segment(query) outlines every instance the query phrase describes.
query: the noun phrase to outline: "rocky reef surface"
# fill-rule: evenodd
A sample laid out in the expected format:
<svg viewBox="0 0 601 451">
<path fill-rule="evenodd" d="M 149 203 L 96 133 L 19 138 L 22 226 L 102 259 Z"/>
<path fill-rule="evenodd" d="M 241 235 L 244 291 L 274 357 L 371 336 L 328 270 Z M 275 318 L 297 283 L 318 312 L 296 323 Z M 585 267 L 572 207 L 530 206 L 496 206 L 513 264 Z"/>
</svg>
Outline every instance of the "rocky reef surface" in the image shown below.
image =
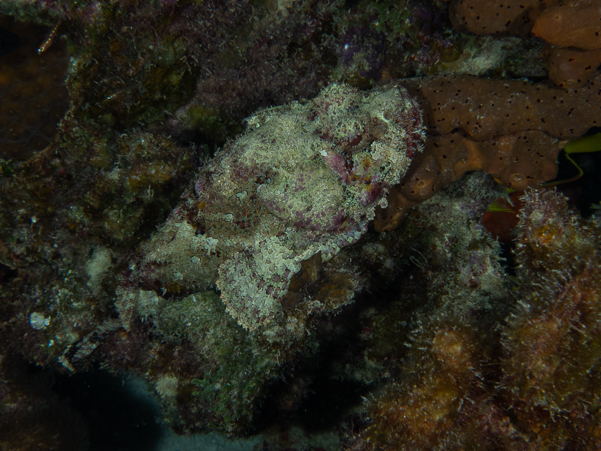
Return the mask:
<svg viewBox="0 0 601 451">
<path fill-rule="evenodd" d="M 146 383 L 162 406 L 162 420 L 180 435 L 216 431 L 238 437 L 261 432 L 263 450 L 487 449 L 598 450 L 601 390 L 600 226 L 598 216 L 580 214 L 564 194 L 544 184 L 556 176 L 561 147 L 586 135 L 587 168 L 594 167 L 601 112 L 598 23 L 589 19 L 598 2 L 363 1 L 97 1 L 7 1 L 0 3 L 0 89 L 9 97 L 0 107 L 0 431 L 0 447 L 8 449 L 85 449 L 96 427 L 53 389 L 55 375 L 73 379 L 102 370 L 115 375 L 134 374 Z M 500 215 L 514 215 L 503 246 L 488 232 L 491 222 L 502 228 Z M 498 209 L 509 188 L 520 202 Z M 564 33 L 553 33 L 560 17 Z"/>
</svg>

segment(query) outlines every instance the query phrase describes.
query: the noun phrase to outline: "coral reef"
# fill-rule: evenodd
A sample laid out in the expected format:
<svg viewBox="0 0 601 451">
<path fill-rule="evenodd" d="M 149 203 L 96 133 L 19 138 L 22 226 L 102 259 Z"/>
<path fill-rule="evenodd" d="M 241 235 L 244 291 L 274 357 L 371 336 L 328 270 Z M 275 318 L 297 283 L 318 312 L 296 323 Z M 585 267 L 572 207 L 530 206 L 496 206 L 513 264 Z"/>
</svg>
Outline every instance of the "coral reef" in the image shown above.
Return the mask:
<svg viewBox="0 0 601 451">
<path fill-rule="evenodd" d="M 601 63 L 601 49 L 585 51 L 579 49 L 563 48 L 556 48 L 551 50 L 551 53 L 548 59 L 549 71 L 549 78 L 558 85 L 570 87 L 578 87 L 583 85 L 589 81 L 596 73 L 596 69 Z"/>
<path fill-rule="evenodd" d="M 597 403 L 601 392 L 599 338 L 599 275 L 595 268 L 599 263 L 599 224 L 596 218 L 584 221 L 567 208 L 566 198 L 551 190 L 528 190 L 521 200 L 523 204 L 517 229 L 516 274 L 512 290 L 498 292 L 485 316 L 497 327 L 487 328 L 476 310 L 462 312 L 432 298 L 429 303 L 417 310 L 411 323 L 415 329 L 408 335 L 406 354 L 400 375 L 388 382 L 382 395 L 369 403 L 370 425 L 352 441 L 354 449 L 394 449 L 404 445 L 408 449 L 445 449 L 470 446 L 500 449 L 597 449 L 599 434 Z M 436 267 L 425 259 L 422 270 L 427 273 L 436 272 Z M 470 298 L 464 295 L 450 297 L 456 303 Z M 421 211 L 438 196 L 416 208 Z M 512 313 L 503 321 L 509 307 Z M 507 304 L 507 297 L 516 301 Z"/>
<path fill-rule="evenodd" d="M 72 443 L 85 443 L 85 424 L 36 374 L 95 374 L 98 368 L 143 379 L 162 403 L 164 419 L 174 431 L 184 434 L 213 430 L 235 435 L 269 431 L 262 449 L 340 449 L 337 432 L 349 449 L 391 448 L 594 449 L 599 440 L 598 266 L 599 219 L 580 219 L 555 192 L 527 191 L 518 225 L 499 246 L 480 220 L 490 204 L 508 188 L 521 189 L 553 178 L 561 145 L 599 125 L 599 81 L 596 70 L 599 50 L 567 40 L 575 47 L 560 48 L 543 20 L 557 2 L 507 2 L 443 1 L 171 1 L 6 1 L 0 2 L 1 87 L 14 96 L 2 112 L 30 109 L 14 123 L 25 128 L 0 150 L 0 397 L 2 447 L 15 449 L 46 445 L 68 450 L 67 436 L 54 419 L 75 427 Z M 567 32 L 586 23 L 579 10 L 592 2 L 561 6 Z M 463 34 L 472 19 L 486 25 L 486 35 Z M 477 12 L 462 24 L 457 12 L 468 6 Z M 38 51 L 21 60 L 24 49 Z"/>
<path fill-rule="evenodd" d="M 374 331 L 362 352 L 384 381 L 381 393 L 367 404 L 367 427 L 350 441 L 348 449 L 445 449 L 477 443 L 482 447 L 502 440 L 496 431 L 477 439 L 473 431 L 488 421 L 491 428 L 499 426 L 495 422 L 502 412 L 489 402 L 486 384 L 491 356 L 495 354 L 499 337 L 493 325 L 504 318 L 508 312 L 505 302 L 509 288 L 503 276 L 498 244 L 487 233 L 479 222 L 489 203 L 499 192 L 499 188 L 490 176 L 473 173 L 452 184 L 434 197 L 418 205 L 397 230 L 386 234 L 397 234 L 397 240 L 408 243 L 400 258 L 408 262 L 391 287 L 392 299 L 370 315 L 369 325 Z"/>
<path fill-rule="evenodd" d="M 491 177 L 478 173 L 473 173 L 452 184 L 436 196 L 418 205 L 397 230 L 382 235 L 387 236 L 392 234 L 395 238 L 387 238 L 403 244 L 402 250 L 396 252 L 393 257 L 401 268 L 405 267 L 392 283 L 404 287 L 400 298 L 394 289 L 395 297 L 390 310 L 396 310 L 405 318 L 401 320 L 390 311 L 381 314 L 379 320 L 373 319 L 374 341 L 386 340 L 392 343 L 401 343 L 408 338 L 397 335 L 388 336 L 386 330 L 398 328 L 398 322 L 409 323 L 413 310 L 436 305 L 439 313 L 451 315 L 464 322 L 479 310 L 492 317 L 492 302 L 503 298 L 506 293 L 502 275 L 503 271 L 499 258 L 499 245 L 493 241 L 480 223 L 480 219 L 493 199 L 500 195 L 499 187 Z M 426 310 L 428 316 L 432 312 Z"/>
<path fill-rule="evenodd" d="M 533 27 L 532 32 L 535 36 L 540 37 L 553 46 L 548 60 L 549 68 L 549 78 L 559 85 L 573 87 L 579 87 L 584 85 L 597 73 L 597 69 L 601 62 L 601 26 L 598 19 L 599 10 L 601 2 L 591 0 L 587 1 L 552 6 L 544 10 L 536 20 Z"/>
<path fill-rule="evenodd" d="M 2 285 L 2 345 L 23 354 L 28 361 L 62 371 L 78 372 L 91 367 L 97 361 L 114 372 L 124 369 L 137 372 L 170 395 L 165 403 L 175 429 L 196 430 L 209 427 L 238 432 L 250 426 L 253 408 L 265 394 L 270 378 L 257 377 L 254 389 L 222 409 L 227 415 L 211 410 L 211 404 L 186 395 L 205 373 L 219 374 L 214 357 L 220 350 L 212 347 L 206 361 L 197 356 L 199 341 L 170 337 L 167 344 L 153 340 L 158 322 L 158 301 L 177 302 L 199 291 L 166 283 L 164 293 L 158 286 L 116 295 L 121 273 L 126 280 L 137 244 L 145 241 L 174 208 L 193 173 L 210 154 L 212 146 L 241 131 L 241 119 L 261 107 L 314 95 L 322 86 L 348 76 L 361 65 L 376 33 L 356 9 L 345 12 L 344 21 L 331 16 L 339 5 L 322 2 L 294 2 L 286 5 L 237 3 L 234 8 L 220 2 L 153 2 L 138 6 L 128 2 L 34 3 L 14 0 L 0 4 L 1 11 L 22 22 L 31 22 L 45 26 L 36 48 L 43 48 L 42 59 L 67 46 L 71 63 L 66 81 L 72 107 L 44 151 L 29 147 L 25 163 L 1 159 L 0 250 Z M 315 244 L 333 257 L 320 252 L 293 265 L 299 272 L 281 284 L 290 284 L 287 295 L 281 297 L 280 317 L 294 311 L 300 327 L 319 311 L 336 311 L 350 300 L 365 280 L 347 254 L 338 252 L 349 242 L 341 239 L 345 232 L 354 241 L 364 232 L 375 201 L 379 201 L 395 175 L 389 168 L 359 167 L 354 175 L 352 153 L 360 154 L 388 125 L 356 124 L 367 132 L 342 159 L 334 157 L 332 169 L 321 160 L 304 162 L 313 175 L 329 174 L 337 203 L 355 199 L 354 213 L 362 225 L 341 222 L 344 233 L 305 228 L 308 235 L 332 238 Z M 411 61 L 411 51 L 403 54 L 413 69 L 397 66 L 397 71 L 418 69 L 437 61 L 436 51 L 420 46 L 427 33 L 410 37 L 401 26 L 394 45 L 375 48 L 378 53 L 411 42 L 412 52 L 422 51 L 423 59 Z M 271 349 L 278 371 L 294 354 L 282 355 Z M 348 42 L 354 43 L 352 63 L 342 58 Z M 266 205 L 255 208 L 283 224 L 287 221 L 271 213 Z M 411 15 L 406 27 L 419 28 L 423 20 Z M 284 194 L 265 188 L 265 202 Z M 379 65 L 368 76 L 380 79 L 386 65 Z M 318 346 L 310 336 L 302 344 L 310 350 Z M 251 352 L 263 352 L 265 344 L 253 342 Z M 345 171 L 357 180 L 339 183 Z M 221 310 L 213 310 L 216 319 L 230 318 Z M 240 231 L 251 224 L 244 221 L 232 225 Z M 243 199 L 242 193 L 231 206 L 237 211 Z M 323 218 L 309 218 L 326 229 Z M 246 202 L 258 184 L 251 183 Z M 326 150 L 339 145 L 323 141 Z M 296 214 L 292 203 L 284 214 Z M 239 30 L 239 39 L 232 39 L 233 30 Z M 356 40 L 352 31 L 363 27 Z M 178 364 L 183 371 L 169 374 Z"/>
<path fill-rule="evenodd" d="M 589 128 L 598 125 L 599 121 L 597 114 L 601 102 L 598 90 L 600 81 L 596 80 L 583 89 L 571 90 L 519 80 L 502 80 L 476 79 L 472 77 L 434 77 L 426 79 L 404 82 L 409 90 L 415 91 L 424 110 L 424 120 L 430 134 L 441 135 L 460 129 L 476 140 L 485 140 L 500 136 L 527 130 L 537 130 L 558 138 L 571 139 L 582 136 Z"/>
<path fill-rule="evenodd" d="M 386 392 L 379 401 L 369 408 L 369 415 L 376 419 L 376 423 L 363 432 L 367 442 L 376 445 L 375 449 L 405 449 L 409 450 L 432 449 L 448 449 L 459 448 L 475 442 L 469 431 L 478 427 L 471 424 L 491 410 L 485 401 L 486 397 L 483 389 L 472 331 L 462 326 L 450 326 L 447 320 L 445 325 L 426 324 L 427 337 L 419 336 L 413 337 L 412 345 L 413 353 L 408 357 L 411 361 L 419 362 L 414 369 L 408 364 L 406 369 L 412 376 L 401 384 L 387 387 Z M 484 445 L 483 441 L 478 445 Z"/>
<path fill-rule="evenodd" d="M 599 35 L 598 10 L 599 4 L 598 0 L 584 0 L 576 2 L 567 2 L 563 3 L 558 0 L 511 0 L 507 1 L 463 0 L 452 0 L 450 7 L 450 17 L 454 27 L 462 31 L 482 35 L 505 33 L 524 35 L 530 32 L 555 46 L 562 47 L 574 47 L 590 50 L 599 48 L 601 44 L 601 39 Z"/>
<path fill-rule="evenodd" d="M 601 299 L 599 295 L 599 224 L 596 220 L 584 221 L 568 209 L 566 199 L 551 191 L 530 191 L 522 198 L 523 206 L 519 216 L 516 256 L 520 265 L 518 275 L 523 284 L 520 288 L 518 305 L 503 332 L 504 357 L 502 378 L 500 388 L 521 427 L 531 439 L 535 437 L 541 449 L 559 449 L 569 443 L 584 449 L 594 449 L 598 444 L 600 429 L 597 409 L 591 406 L 600 400 L 601 330 Z M 547 424 L 548 418 L 553 418 L 553 423 Z"/>
<path fill-rule="evenodd" d="M 210 292 L 191 295 L 177 302 L 167 302 L 162 299 L 160 304 L 149 311 L 148 300 L 139 299 L 137 313 L 146 318 L 154 318 L 160 332 L 169 340 L 182 340 L 189 341 L 198 361 L 195 367 L 181 368 L 171 362 L 165 368 L 158 362 L 150 360 L 145 363 L 151 371 L 168 418 L 176 425 L 182 422 L 177 418 L 182 413 L 177 409 L 182 397 L 186 398 L 186 414 L 196 417 L 196 421 L 208 416 L 208 422 L 221 429 L 235 431 L 239 426 L 248 424 L 255 413 L 253 408 L 265 385 L 277 376 L 278 362 L 277 353 L 258 346 L 247 333 L 226 313 L 223 303 L 215 293 Z M 173 358 L 164 356 L 165 361 Z"/>
</svg>

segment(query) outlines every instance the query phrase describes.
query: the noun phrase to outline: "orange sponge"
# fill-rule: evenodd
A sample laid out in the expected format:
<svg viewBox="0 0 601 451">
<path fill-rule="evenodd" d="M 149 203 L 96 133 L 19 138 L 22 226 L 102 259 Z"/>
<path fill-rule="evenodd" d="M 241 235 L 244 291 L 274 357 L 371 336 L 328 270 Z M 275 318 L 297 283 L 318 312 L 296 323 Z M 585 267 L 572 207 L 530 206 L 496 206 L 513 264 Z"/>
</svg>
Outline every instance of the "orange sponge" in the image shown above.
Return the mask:
<svg viewBox="0 0 601 451">
<path fill-rule="evenodd" d="M 499 80 L 483 79 L 467 76 L 450 76 L 408 80 L 405 84 L 411 92 L 416 95 L 424 113 L 424 121 L 427 125 L 429 134 L 439 135 L 449 133 L 456 129 L 463 130 L 476 140 L 487 140 L 497 136 L 529 130 L 538 130 L 559 138 L 571 139 L 582 136 L 590 127 L 601 125 L 601 77 L 597 77 L 585 88 L 572 90 L 518 80 Z"/>
<path fill-rule="evenodd" d="M 601 76 L 593 79 L 587 87 L 580 89 L 568 89 L 516 80 L 512 81 L 481 79 L 473 77 L 458 76 L 408 80 L 405 85 L 418 97 L 428 131 L 425 152 L 414 159 L 402 182 L 391 190 L 388 197 L 388 208 L 377 210 L 374 224 L 377 231 L 395 230 L 407 209 L 430 197 L 469 170 L 482 170 L 493 175 L 497 181 L 511 188 L 519 190 L 553 179 L 557 172 L 556 161 L 560 146 L 560 138 L 572 139 L 582 136 L 590 128 L 601 124 Z"/>
<path fill-rule="evenodd" d="M 538 17 L 532 29 L 533 34 L 558 47 L 574 47 L 587 50 L 601 49 L 601 0 L 592 0 L 588 2 L 581 2 L 576 5 L 565 4 L 549 7 Z"/>
<path fill-rule="evenodd" d="M 481 0 L 454 0 L 450 6 L 450 16 L 453 26 L 459 31 L 473 33 L 479 35 L 487 35 L 501 33 L 524 35 L 528 34 L 532 26 L 532 17 L 537 15 L 548 6 L 557 3 L 557 0 L 505 0 L 501 1 Z"/>
<path fill-rule="evenodd" d="M 595 74 L 595 70 L 601 63 L 601 49 L 593 50 L 583 50 L 571 48 L 567 49 L 563 48 L 554 48 L 551 52 L 548 60 L 549 70 L 549 78 L 558 85 L 571 88 L 581 87 L 587 83 Z"/>
</svg>

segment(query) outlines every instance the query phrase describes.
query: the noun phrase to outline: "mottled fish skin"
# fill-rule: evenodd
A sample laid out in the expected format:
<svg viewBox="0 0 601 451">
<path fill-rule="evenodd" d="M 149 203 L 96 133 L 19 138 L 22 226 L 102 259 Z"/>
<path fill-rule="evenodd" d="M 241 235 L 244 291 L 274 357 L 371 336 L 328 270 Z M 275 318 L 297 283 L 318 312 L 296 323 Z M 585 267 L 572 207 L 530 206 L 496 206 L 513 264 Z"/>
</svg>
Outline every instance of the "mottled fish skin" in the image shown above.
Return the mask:
<svg viewBox="0 0 601 451">
<path fill-rule="evenodd" d="M 319 254 L 320 261 L 328 262 L 343 248 L 358 241 L 375 215 L 376 205 L 385 206 L 389 187 L 400 182 L 416 152 L 422 152 L 425 133 L 417 103 L 399 86 L 365 92 L 349 86 L 335 84 L 326 88 L 312 101 L 304 104 L 294 103 L 261 111 L 249 119 L 246 133 L 217 152 L 183 194 L 183 200 L 172 213 L 165 225 L 145 244 L 130 280 L 143 288 L 185 293 L 194 290 L 219 289 L 227 310 L 245 329 L 273 336 L 293 333 L 292 329 L 304 330 L 301 324 L 287 324 L 293 319 L 284 313 L 282 305 L 293 277 L 301 271 L 302 263 Z"/>
</svg>

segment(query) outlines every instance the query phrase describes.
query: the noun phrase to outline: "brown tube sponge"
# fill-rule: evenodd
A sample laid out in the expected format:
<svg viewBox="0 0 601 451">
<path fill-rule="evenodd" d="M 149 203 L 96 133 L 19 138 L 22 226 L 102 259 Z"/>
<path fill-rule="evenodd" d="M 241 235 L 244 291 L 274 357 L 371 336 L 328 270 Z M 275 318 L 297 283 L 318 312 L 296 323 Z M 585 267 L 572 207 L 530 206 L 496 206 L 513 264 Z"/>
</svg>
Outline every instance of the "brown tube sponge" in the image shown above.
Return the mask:
<svg viewBox="0 0 601 451">
<path fill-rule="evenodd" d="M 457 76 L 407 80 L 405 84 L 416 97 L 422 109 L 428 132 L 425 151 L 414 159 L 401 183 L 393 188 L 388 195 L 388 208 L 377 210 L 374 226 L 379 231 L 393 230 L 397 227 L 405 211 L 420 202 L 427 199 L 469 170 L 482 170 L 494 176 L 497 181 L 511 188 L 521 190 L 528 186 L 537 185 L 554 178 L 557 170 L 556 163 L 560 139 L 572 139 L 582 136 L 589 128 L 601 125 L 601 75 L 592 80 L 586 88 L 568 89 L 516 80 L 512 81 L 481 79 L 475 77 Z"/>
<path fill-rule="evenodd" d="M 505 0 L 501 1 L 481 0 L 454 0 L 449 7 L 450 18 L 455 29 L 462 32 L 468 32 L 480 35 L 486 35 L 502 33 L 521 35 L 526 35 L 530 32 L 533 23 L 532 19 L 547 7 L 558 2 L 555 0 Z"/>
<path fill-rule="evenodd" d="M 601 0 L 593 0 L 589 2 L 582 2 L 575 6 L 568 4 L 549 7 L 538 17 L 532 29 L 533 34 L 558 47 L 574 47 L 587 50 L 601 49 Z"/>
<path fill-rule="evenodd" d="M 477 140 L 486 140 L 502 135 L 528 130 L 540 130 L 554 137 L 571 139 L 582 136 L 589 128 L 601 124 L 601 77 L 597 77 L 587 86 L 581 89 L 566 89 L 544 84 L 534 84 L 527 81 L 482 79 L 468 76 L 449 76 L 407 80 L 404 84 L 417 97 L 424 114 L 424 121 L 428 129 L 428 134 L 439 135 L 449 133 L 456 129 L 461 129 Z"/>
<path fill-rule="evenodd" d="M 601 63 L 601 49 L 593 50 L 583 50 L 571 48 L 567 49 L 561 48 L 554 48 L 551 52 L 548 60 L 549 70 L 549 78 L 558 85 L 569 88 L 576 88 L 584 85 L 596 74 L 596 69 Z"/>
</svg>

